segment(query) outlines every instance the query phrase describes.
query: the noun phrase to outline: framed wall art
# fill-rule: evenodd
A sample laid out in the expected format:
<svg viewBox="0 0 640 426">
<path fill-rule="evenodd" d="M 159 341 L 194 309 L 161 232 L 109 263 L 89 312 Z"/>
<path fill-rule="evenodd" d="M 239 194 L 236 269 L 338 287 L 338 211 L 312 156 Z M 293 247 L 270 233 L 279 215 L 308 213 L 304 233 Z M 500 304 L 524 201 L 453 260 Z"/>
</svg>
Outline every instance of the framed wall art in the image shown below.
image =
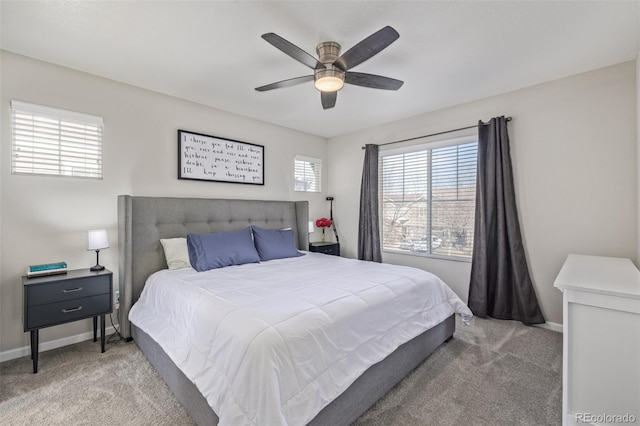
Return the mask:
<svg viewBox="0 0 640 426">
<path fill-rule="evenodd" d="M 220 182 L 264 185 L 264 146 L 255 144 L 182 130 L 178 130 L 178 179 L 200 180 Z"/>
</svg>

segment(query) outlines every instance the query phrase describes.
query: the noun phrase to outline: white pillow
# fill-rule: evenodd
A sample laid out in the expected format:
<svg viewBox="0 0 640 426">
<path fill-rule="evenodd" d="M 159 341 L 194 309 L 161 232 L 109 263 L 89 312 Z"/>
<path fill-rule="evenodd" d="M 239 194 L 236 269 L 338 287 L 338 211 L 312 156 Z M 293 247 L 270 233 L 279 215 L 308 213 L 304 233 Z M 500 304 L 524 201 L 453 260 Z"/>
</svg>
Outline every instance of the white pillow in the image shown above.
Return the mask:
<svg viewBox="0 0 640 426">
<path fill-rule="evenodd" d="M 174 238 L 170 239 L 161 239 L 160 241 L 163 247 L 168 268 L 171 270 L 191 267 L 188 251 L 187 242 L 187 238 Z"/>
</svg>

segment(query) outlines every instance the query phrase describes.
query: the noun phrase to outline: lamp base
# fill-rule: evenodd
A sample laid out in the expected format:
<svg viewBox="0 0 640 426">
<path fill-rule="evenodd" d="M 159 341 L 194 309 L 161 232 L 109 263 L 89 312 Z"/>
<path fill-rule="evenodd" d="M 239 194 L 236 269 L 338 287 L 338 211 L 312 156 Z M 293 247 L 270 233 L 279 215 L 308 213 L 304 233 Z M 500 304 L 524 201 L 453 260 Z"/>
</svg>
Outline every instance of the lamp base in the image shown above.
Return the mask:
<svg viewBox="0 0 640 426">
<path fill-rule="evenodd" d="M 101 265 L 97 264 L 89 269 L 91 270 L 89 271 L 101 271 L 105 269 L 105 267 Z"/>
</svg>

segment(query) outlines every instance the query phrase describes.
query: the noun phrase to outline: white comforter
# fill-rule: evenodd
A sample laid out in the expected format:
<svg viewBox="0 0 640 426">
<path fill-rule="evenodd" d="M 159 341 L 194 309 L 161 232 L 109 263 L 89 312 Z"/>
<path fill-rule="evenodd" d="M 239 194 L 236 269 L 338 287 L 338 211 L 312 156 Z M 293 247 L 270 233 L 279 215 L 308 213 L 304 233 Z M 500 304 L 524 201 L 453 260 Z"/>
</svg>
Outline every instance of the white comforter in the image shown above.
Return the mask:
<svg viewBox="0 0 640 426">
<path fill-rule="evenodd" d="M 304 425 L 357 379 L 367 368 L 383 359 L 399 346 L 440 322 L 455 312 L 462 314 L 465 320 L 471 318 L 471 311 L 436 275 L 414 268 L 360 261 L 308 252 L 305 256 L 223 268 L 199 273 L 192 269 L 162 270 L 150 276 L 140 298 L 130 311 L 129 319 L 162 346 L 171 359 L 198 388 L 221 419 L 219 425 Z"/>
</svg>

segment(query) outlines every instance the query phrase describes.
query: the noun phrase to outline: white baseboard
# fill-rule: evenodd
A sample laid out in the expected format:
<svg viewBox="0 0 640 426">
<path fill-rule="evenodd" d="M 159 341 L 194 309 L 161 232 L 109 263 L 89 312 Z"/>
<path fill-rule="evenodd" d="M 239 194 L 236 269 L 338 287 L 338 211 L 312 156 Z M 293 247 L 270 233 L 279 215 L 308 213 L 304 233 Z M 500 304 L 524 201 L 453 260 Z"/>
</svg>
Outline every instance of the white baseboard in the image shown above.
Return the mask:
<svg viewBox="0 0 640 426">
<path fill-rule="evenodd" d="M 93 331 L 89 331 L 84 333 L 59 339 L 40 343 L 39 346 L 39 353 L 65 346 L 93 339 Z M 14 359 L 26 356 L 30 356 L 31 352 L 30 345 L 2 352 L 0 352 L 0 362 L 8 361 Z M 105 328 L 105 335 L 107 336 L 115 332 L 114 327 L 110 326 Z"/>
<path fill-rule="evenodd" d="M 535 326 L 546 329 L 561 333 L 563 332 L 563 325 L 561 324 L 550 322 L 546 322 L 542 324 L 535 324 Z"/>
</svg>

